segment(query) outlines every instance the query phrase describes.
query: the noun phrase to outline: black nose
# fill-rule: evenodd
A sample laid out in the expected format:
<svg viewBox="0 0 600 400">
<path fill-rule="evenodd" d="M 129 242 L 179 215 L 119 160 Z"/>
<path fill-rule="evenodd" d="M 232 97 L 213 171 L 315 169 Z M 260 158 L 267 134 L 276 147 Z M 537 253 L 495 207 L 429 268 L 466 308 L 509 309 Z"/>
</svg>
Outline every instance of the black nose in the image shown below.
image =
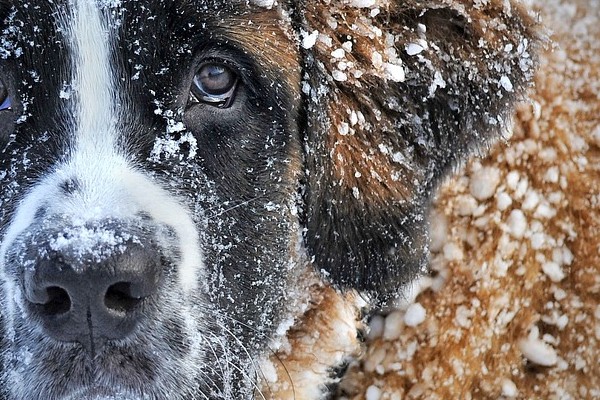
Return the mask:
<svg viewBox="0 0 600 400">
<path fill-rule="evenodd" d="M 32 318 L 38 320 L 47 335 L 57 340 L 69 342 L 76 341 L 93 350 L 107 340 L 124 339 L 132 333 L 143 316 L 143 311 L 157 292 L 161 276 L 161 258 L 157 247 L 148 241 L 142 240 L 137 236 L 132 240 L 130 235 L 116 235 L 120 239 L 106 242 L 84 243 L 88 238 L 75 236 L 68 238 L 58 235 L 59 240 L 51 241 L 46 251 L 38 252 L 37 256 L 23 271 L 23 283 L 25 298 Z M 124 236 L 130 240 L 122 240 Z"/>
</svg>

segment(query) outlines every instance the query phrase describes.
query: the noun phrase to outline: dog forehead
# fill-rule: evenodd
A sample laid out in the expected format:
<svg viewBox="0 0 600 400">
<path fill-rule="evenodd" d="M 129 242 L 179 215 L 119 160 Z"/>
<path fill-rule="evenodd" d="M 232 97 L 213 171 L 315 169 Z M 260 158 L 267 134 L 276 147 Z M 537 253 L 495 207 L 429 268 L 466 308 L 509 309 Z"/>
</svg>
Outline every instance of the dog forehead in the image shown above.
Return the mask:
<svg viewBox="0 0 600 400">
<path fill-rule="evenodd" d="M 85 21 L 77 32 L 72 30 L 78 7 L 86 4 L 97 10 L 102 22 L 96 28 L 95 36 L 106 44 L 107 56 L 104 62 L 110 69 L 110 74 L 117 80 L 113 83 L 120 99 L 136 107 L 145 107 L 152 113 L 155 99 L 168 106 L 180 107 L 178 103 L 186 94 L 191 76 L 202 57 L 215 55 L 202 50 L 235 49 L 254 63 L 262 75 L 276 81 L 284 80 L 294 97 L 299 97 L 299 51 L 289 18 L 283 18 L 280 10 L 237 0 L 154 1 L 62 0 L 52 1 L 29 0 L 0 2 L 0 18 L 3 22 L 0 49 L 0 58 L 14 60 L 16 73 L 15 85 L 30 114 L 49 121 L 64 121 L 63 109 L 69 102 L 69 93 L 78 85 L 72 75 L 81 69 L 73 55 L 80 50 L 73 44 L 76 36 L 88 30 Z M 90 44 L 90 51 L 95 52 L 94 45 Z"/>
<path fill-rule="evenodd" d="M 250 40 L 249 45 L 257 45 L 261 40 L 267 43 L 271 27 L 277 27 L 281 30 L 289 30 L 289 19 L 282 17 L 280 10 L 264 6 L 264 1 L 210 0 L 147 1 L 127 0 L 60 0 L 48 2 L 44 0 L 0 1 L 0 20 L 5 27 L 1 33 L 5 47 L 21 46 L 18 52 L 2 54 L 3 58 L 30 52 L 33 58 L 40 58 L 39 48 L 61 47 L 61 42 L 65 42 L 69 23 L 77 14 L 77 10 L 81 5 L 86 4 L 98 9 L 102 16 L 106 36 L 117 42 L 135 40 L 142 40 L 159 45 L 168 41 L 174 44 L 201 39 L 207 40 L 225 38 L 230 32 L 239 37 L 242 32 Z M 256 37 L 251 37 L 251 33 L 257 33 Z M 120 47 L 121 52 L 128 49 Z"/>
</svg>

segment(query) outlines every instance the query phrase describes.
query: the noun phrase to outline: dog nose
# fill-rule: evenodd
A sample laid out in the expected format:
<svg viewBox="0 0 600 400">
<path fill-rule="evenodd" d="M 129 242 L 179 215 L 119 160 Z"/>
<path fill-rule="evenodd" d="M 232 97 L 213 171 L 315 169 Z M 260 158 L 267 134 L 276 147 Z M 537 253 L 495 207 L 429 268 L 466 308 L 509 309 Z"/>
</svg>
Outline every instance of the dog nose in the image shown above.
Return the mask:
<svg viewBox="0 0 600 400">
<path fill-rule="evenodd" d="M 32 318 L 38 321 L 47 335 L 59 341 L 71 342 L 76 341 L 88 348 L 96 348 L 107 340 L 125 339 L 134 331 L 142 316 L 142 312 L 146 305 L 158 291 L 161 275 L 161 256 L 155 245 L 151 245 L 149 241 L 131 240 L 117 244 L 105 243 L 83 249 L 80 238 L 72 241 L 74 245 L 51 243 L 48 253 L 38 257 L 33 266 L 26 266 L 23 275 L 24 293 Z"/>
</svg>

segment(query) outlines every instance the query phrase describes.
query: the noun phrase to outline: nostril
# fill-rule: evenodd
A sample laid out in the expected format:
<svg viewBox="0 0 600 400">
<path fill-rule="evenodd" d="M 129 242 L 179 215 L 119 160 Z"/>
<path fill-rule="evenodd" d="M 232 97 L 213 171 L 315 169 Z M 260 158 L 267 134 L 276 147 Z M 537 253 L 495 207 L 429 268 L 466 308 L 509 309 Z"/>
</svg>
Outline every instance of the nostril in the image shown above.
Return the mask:
<svg viewBox="0 0 600 400">
<path fill-rule="evenodd" d="M 44 314 L 50 316 L 54 316 L 64 314 L 70 311 L 71 307 L 71 300 L 66 290 L 62 288 L 58 287 L 50 287 L 46 289 L 47 295 L 47 301 L 41 305 L 43 310 Z"/>
<path fill-rule="evenodd" d="M 104 301 L 107 308 L 120 312 L 129 312 L 135 309 L 143 299 L 143 297 L 137 297 L 132 294 L 132 284 L 128 282 L 120 282 L 110 286 L 105 295 Z"/>
</svg>

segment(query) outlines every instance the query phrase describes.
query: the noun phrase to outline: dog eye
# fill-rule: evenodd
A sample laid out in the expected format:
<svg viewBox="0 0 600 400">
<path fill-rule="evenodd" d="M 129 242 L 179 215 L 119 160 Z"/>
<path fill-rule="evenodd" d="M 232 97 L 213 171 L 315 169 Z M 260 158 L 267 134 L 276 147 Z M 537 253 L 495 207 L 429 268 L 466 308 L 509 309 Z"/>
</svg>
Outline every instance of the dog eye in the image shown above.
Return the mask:
<svg viewBox="0 0 600 400">
<path fill-rule="evenodd" d="M 194 77 L 191 90 L 192 97 L 196 102 L 210 104 L 217 107 L 226 108 L 231 106 L 235 97 L 238 81 L 238 77 L 236 73 L 225 64 L 216 62 L 202 64 Z"/>
<path fill-rule="evenodd" d="M 11 109 L 12 104 L 8 91 L 8 89 L 5 83 L 1 80 L 0 81 L 0 111 L 8 110 Z"/>
</svg>

